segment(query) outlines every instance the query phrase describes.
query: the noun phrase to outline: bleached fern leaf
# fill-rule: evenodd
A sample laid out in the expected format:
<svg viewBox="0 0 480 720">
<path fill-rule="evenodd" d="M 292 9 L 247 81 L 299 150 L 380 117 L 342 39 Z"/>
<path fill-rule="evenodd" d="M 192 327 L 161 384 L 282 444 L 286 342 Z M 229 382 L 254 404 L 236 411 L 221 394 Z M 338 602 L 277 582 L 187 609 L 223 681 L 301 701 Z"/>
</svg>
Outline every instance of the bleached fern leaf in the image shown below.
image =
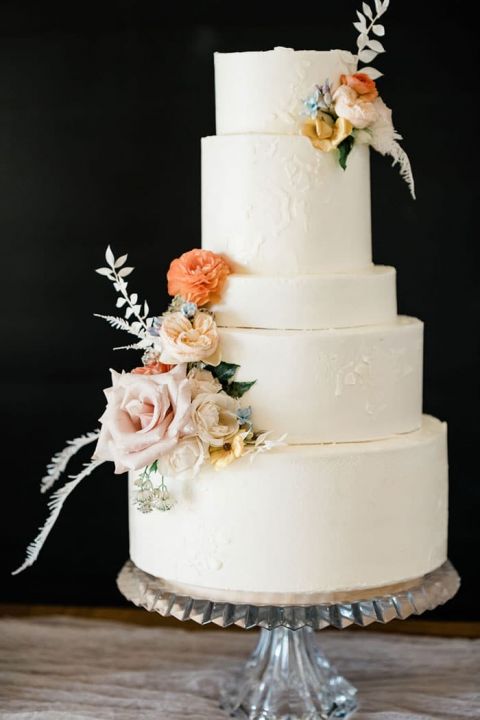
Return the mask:
<svg viewBox="0 0 480 720">
<path fill-rule="evenodd" d="M 415 184 L 411 164 L 408 156 L 404 149 L 400 145 L 399 143 L 394 140 L 391 144 L 390 148 L 387 154 L 393 158 L 393 165 L 399 164 L 401 177 L 407 182 L 413 199 L 416 199 L 415 190 Z"/>
<path fill-rule="evenodd" d="M 55 492 L 48 503 L 50 514 L 47 520 L 40 530 L 37 536 L 27 548 L 26 553 L 26 558 L 21 566 L 11 573 L 17 575 L 35 562 L 42 548 L 58 517 L 65 502 L 68 497 L 84 478 L 91 474 L 103 461 L 95 460 L 85 465 L 82 471 L 78 474 L 74 476 L 68 476 L 72 479 L 66 485 Z"/>
<path fill-rule="evenodd" d="M 113 350 L 140 350 L 147 349 L 153 345 L 153 339 L 145 338 L 136 343 L 134 343 L 129 345 L 114 347 Z"/>
<path fill-rule="evenodd" d="M 69 461 L 82 448 L 98 439 L 101 430 L 95 430 L 72 440 L 68 441 L 66 447 L 61 451 L 55 454 L 48 465 L 46 474 L 41 481 L 41 493 L 47 492 L 61 476 L 65 470 Z"/>
<path fill-rule="evenodd" d="M 136 331 L 128 321 L 120 317 L 100 314 L 94 314 L 94 316 L 103 319 L 110 324 L 113 328 L 123 330 L 143 339 L 143 335 L 140 334 L 140 332 Z"/>
</svg>

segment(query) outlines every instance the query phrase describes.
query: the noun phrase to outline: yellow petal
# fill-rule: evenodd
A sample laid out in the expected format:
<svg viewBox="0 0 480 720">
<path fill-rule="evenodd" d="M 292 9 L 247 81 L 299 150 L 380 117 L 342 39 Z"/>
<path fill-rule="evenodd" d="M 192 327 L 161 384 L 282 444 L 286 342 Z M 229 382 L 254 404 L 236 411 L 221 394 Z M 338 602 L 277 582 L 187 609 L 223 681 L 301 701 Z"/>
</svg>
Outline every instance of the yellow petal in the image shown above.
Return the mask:
<svg viewBox="0 0 480 720">
<path fill-rule="evenodd" d="M 325 139 L 321 140 L 319 139 L 315 139 L 317 140 L 312 140 L 312 143 L 316 148 L 325 152 L 330 152 L 334 147 L 333 143 L 332 143 L 331 139 Z"/>
<path fill-rule="evenodd" d="M 233 439 L 231 445 L 234 458 L 238 458 L 242 456 L 244 448 L 244 441 L 241 435 L 236 435 Z"/>
<path fill-rule="evenodd" d="M 334 131 L 331 125 L 322 118 L 317 118 L 316 123 L 316 133 L 319 140 L 327 139 L 331 137 Z"/>
<path fill-rule="evenodd" d="M 332 146 L 336 147 L 347 137 L 351 134 L 353 128 L 352 124 L 348 119 L 339 117 L 336 121 L 334 130 L 332 138 Z"/>
<path fill-rule="evenodd" d="M 301 129 L 301 134 L 313 140 L 317 137 L 315 124 L 315 120 L 306 120 Z"/>
</svg>

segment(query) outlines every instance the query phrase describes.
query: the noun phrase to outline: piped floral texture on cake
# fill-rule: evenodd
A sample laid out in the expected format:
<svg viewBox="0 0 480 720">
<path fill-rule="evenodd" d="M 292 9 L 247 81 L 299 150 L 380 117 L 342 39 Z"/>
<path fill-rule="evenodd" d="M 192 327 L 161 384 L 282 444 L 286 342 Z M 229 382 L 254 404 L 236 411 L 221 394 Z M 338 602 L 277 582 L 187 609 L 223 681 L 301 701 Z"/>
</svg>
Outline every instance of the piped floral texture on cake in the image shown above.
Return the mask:
<svg viewBox="0 0 480 720">
<path fill-rule="evenodd" d="M 111 370 L 112 386 L 106 389 L 107 407 L 100 420 L 101 428 L 69 442 L 66 448 L 53 457 L 41 485 L 41 492 L 47 492 L 60 479 L 72 457 L 83 447 L 97 441 L 92 459 L 77 475 L 69 476 L 69 482 L 53 493 L 49 502 L 50 515 L 36 538 L 28 547 L 25 561 L 14 574 L 33 564 L 54 524 L 66 499 L 79 483 L 106 460 L 114 463 L 116 473 L 138 471 L 134 501 L 137 509 L 143 513 L 171 510 L 174 501 L 167 487 L 167 481 L 194 479 L 204 465 L 211 464 L 219 471 L 247 454 L 252 461 L 258 454 L 285 444 L 285 436 L 274 439 L 269 432 L 259 432 L 254 428 L 252 408 L 242 403 L 242 398 L 256 381 L 239 381 L 235 379 L 240 366 L 222 357 L 221 339 L 210 304 L 219 300 L 226 280 L 231 271 L 224 257 L 207 250 L 193 249 L 172 262 L 167 275 L 168 291 L 173 298 L 166 312 L 159 316 L 150 316 L 148 303 L 139 301 L 137 293 L 131 292 L 126 279 L 135 268 L 126 265 L 128 255 L 115 258 L 109 246 L 105 256 L 107 265 L 95 271 L 111 281 L 117 294 L 116 308 L 124 315 L 98 315 L 115 328 L 136 336 L 137 342 L 115 349 L 143 351 L 142 364 L 122 373 Z"/>
<path fill-rule="evenodd" d="M 409 157 L 397 141 L 403 138 L 393 127 L 392 112 L 379 95 L 375 81 L 383 74 L 369 65 L 360 71 L 349 75 L 343 74 L 333 82 L 329 79 L 324 79 L 312 89 L 312 93 L 303 102 L 301 133 L 310 139 L 315 148 L 324 152 L 336 151 L 340 166 L 346 170 L 348 156 L 356 143 L 369 145 L 382 154 L 391 156 L 394 164 L 399 164 L 401 175 L 409 185 L 411 194 L 415 199 L 415 185 Z M 358 20 L 353 24 L 358 33 L 357 41 L 358 53 L 356 57 L 357 62 L 369 63 L 386 50 L 378 38 L 385 36 L 385 27 L 378 22 L 388 8 L 390 0 L 374 0 L 374 10 L 365 2 L 361 3 L 363 12 L 357 11 Z"/>
</svg>

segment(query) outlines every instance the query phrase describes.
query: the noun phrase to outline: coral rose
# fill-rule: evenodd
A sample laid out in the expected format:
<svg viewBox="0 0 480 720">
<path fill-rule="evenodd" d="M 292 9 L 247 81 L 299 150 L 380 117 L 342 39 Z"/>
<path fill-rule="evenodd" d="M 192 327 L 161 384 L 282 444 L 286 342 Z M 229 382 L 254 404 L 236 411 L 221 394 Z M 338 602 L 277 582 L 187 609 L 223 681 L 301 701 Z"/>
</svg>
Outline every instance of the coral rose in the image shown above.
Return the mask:
<svg viewBox="0 0 480 720">
<path fill-rule="evenodd" d="M 359 72 L 352 75 L 341 75 L 340 81 L 342 85 L 345 85 L 351 88 L 360 96 L 359 99 L 364 102 L 372 102 L 378 95 L 378 91 L 374 80 L 365 73 Z"/>
<path fill-rule="evenodd" d="M 201 393 L 192 401 L 192 413 L 191 418 L 195 431 L 202 440 L 210 446 L 221 447 L 236 435 L 239 429 L 239 423 L 237 415 L 238 402 L 223 391 L 218 393 Z"/>
<path fill-rule="evenodd" d="M 163 363 L 171 364 L 195 362 L 201 361 L 213 365 L 218 365 L 221 359 L 217 326 L 212 316 L 205 312 L 198 312 L 192 320 L 188 319 L 180 312 L 173 312 L 164 316 L 160 331 L 161 354 L 160 358 Z"/>
<path fill-rule="evenodd" d="M 172 369 L 173 365 L 166 364 L 161 362 L 153 362 L 146 365 L 135 368 L 131 371 L 132 374 L 147 375 L 152 375 L 164 373 L 169 371 Z"/>
<path fill-rule="evenodd" d="M 199 307 L 211 302 L 218 301 L 226 279 L 231 271 L 226 261 L 220 256 L 208 250 L 195 249 L 183 254 L 180 258 L 173 260 L 167 273 L 168 293 L 172 296 L 179 295 L 189 302 L 196 303 Z"/>
<path fill-rule="evenodd" d="M 374 102 L 361 101 L 361 98 L 355 90 L 347 85 L 343 84 L 334 92 L 333 99 L 336 113 L 340 118 L 344 118 L 349 121 L 354 128 L 362 129 L 374 123 L 377 118 L 377 112 Z"/>
<path fill-rule="evenodd" d="M 179 365 L 167 373 L 144 375 L 126 373 L 120 374 L 112 370 L 112 387 L 106 389 L 107 407 L 100 420 L 102 425 L 99 439 L 93 457 L 97 459 L 114 462 L 116 473 L 144 468 L 174 448 L 181 437 L 190 434 L 191 399 L 189 382 L 186 376 L 186 365 Z"/>
</svg>

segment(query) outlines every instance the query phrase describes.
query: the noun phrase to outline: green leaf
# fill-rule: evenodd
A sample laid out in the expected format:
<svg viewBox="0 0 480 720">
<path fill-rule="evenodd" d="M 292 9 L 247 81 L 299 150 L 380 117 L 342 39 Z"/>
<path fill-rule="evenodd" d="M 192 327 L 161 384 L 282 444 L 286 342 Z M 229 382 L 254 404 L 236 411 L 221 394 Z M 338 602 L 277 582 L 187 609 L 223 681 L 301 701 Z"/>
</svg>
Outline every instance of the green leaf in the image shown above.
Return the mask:
<svg viewBox="0 0 480 720">
<path fill-rule="evenodd" d="M 224 389 L 227 394 L 236 399 L 240 398 L 254 385 L 256 381 L 242 382 L 235 381 L 224 385 Z"/>
<path fill-rule="evenodd" d="M 338 152 L 338 157 L 340 166 L 345 170 L 347 166 L 347 159 L 353 147 L 354 143 L 354 139 L 352 135 L 350 135 L 342 141 L 337 148 Z"/>
<path fill-rule="evenodd" d="M 229 363 L 225 362 L 221 362 L 218 366 L 206 366 L 206 369 L 210 371 L 222 384 L 228 383 L 234 376 L 239 366 L 238 364 Z"/>
</svg>

